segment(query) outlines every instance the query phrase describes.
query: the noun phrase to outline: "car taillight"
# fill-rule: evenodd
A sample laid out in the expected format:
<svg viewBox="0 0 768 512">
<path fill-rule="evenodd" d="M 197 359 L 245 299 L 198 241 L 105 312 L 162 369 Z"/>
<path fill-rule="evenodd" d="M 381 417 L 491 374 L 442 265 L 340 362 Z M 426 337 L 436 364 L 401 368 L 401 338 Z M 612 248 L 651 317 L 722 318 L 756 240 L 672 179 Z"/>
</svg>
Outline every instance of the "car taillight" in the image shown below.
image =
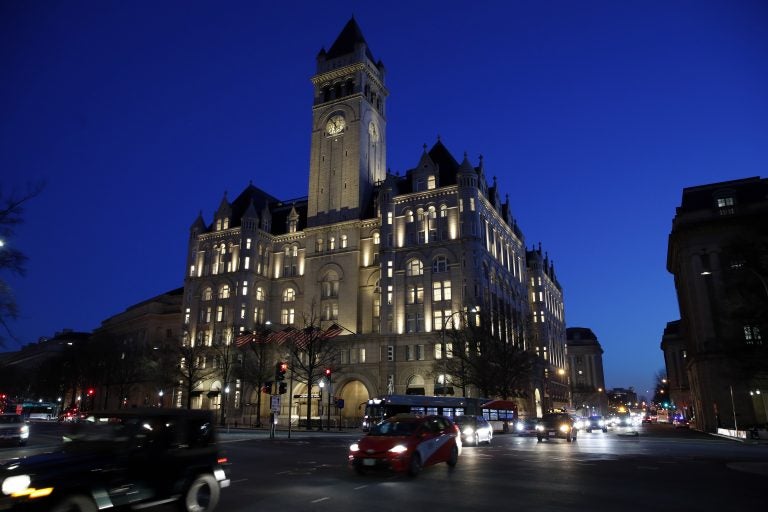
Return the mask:
<svg viewBox="0 0 768 512">
<path fill-rule="evenodd" d="M 229 460 L 225 457 L 220 457 L 222 458 L 218 458 L 217 461 L 218 464 L 226 464 L 228 461 Z"/>
</svg>

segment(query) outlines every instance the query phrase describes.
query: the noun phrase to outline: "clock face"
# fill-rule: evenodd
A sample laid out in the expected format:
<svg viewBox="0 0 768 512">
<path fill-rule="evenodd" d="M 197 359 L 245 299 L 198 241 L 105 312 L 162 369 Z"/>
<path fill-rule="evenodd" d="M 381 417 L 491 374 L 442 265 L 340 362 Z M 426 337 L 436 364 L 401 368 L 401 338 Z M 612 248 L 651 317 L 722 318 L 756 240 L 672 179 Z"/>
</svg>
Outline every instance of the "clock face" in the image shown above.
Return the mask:
<svg viewBox="0 0 768 512">
<path fill-rule="evenodd" d="M 334 135 L 340 133 L 345 127 L 345 121 L 342 115 L 333 115 L 328 122 L 326 127 L 327 131 L 330 135 Z"/>
</svg>

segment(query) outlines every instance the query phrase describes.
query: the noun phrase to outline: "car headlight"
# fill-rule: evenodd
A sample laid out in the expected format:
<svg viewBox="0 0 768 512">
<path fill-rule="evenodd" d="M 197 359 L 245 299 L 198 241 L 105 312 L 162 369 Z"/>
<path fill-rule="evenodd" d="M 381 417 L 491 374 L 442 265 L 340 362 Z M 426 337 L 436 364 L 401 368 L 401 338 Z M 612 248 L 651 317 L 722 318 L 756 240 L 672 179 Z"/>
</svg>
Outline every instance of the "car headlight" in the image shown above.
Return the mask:
<svg viewBox="0 0 768 512">
<path fill-rule="evenodd" d="M 520 431 L 524 430 L 525 427 L 523 422 L 517 422 L 515 427 L 516 429 L 516 430 Z"/>
<path fill-rule="evenodd" d="M 4 479 L 2 483 L 2 492 L 6 495 L 10 495 L 25 491 L 28 489 L 31 482 L 29 475 L 16 475 Z"/>
<path fill-rule="evenodd" d="M 567 424 L 561 424 L 559 428 L 560 431 L 564 433 L 565 433 L 569 432 L 570 428 L 571 427 Z"/>
<path fill-rule="evenodd" d="M 605 423 L 603 420 L 599 420 L 598 423 L 599 426 L 602 427 L 606 424 Z"/>
<path fill-rule="evenodd" d="M 349 448 L 351 452 L 355 452 L 359 451 L 359 444 L 357 443 L 352 443 Z"/>
<path fill-rule="evenodd" d="M 537 424 L 536 426 L 536 430 L 539 431 L 544 431 L 545 429 L 543 425 L 541 425 Z"/>
<path fill-rule="evenodd" d="M 400 444 L 395 446 L 389 450 L 390 453 L 399 454 L 403 453 L 403 452 L 407 451 L 407 447 L 404 445 Z"/>
<path fill-rule="evenodd" d="M 471 435 L 474 433 L 474 429 L 471 427 L 468 426 L 463 429 L 463 434 L 466 435 Z"/>
</svg>

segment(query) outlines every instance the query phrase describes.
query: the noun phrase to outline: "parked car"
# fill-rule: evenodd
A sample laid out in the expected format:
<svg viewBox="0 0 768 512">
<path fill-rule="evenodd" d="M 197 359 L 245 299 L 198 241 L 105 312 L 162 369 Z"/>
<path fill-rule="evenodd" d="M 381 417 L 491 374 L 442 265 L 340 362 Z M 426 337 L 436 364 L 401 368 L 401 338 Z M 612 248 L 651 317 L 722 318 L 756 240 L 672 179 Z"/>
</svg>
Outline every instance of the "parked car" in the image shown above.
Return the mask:
<svg viewBox="0 0 768 512">
<path fill-rule="evenodd" d="M 517 421 L 515 425 L 515 433 L 520 436 L 535 436 L 537 431 L 536 426 L 539 420 L 538 418 L 525 418 Z"/>
<path fill-rule="evenodd" d="M 493 437 L 493 427 L 483 416 L 465 415 L 452 418 L 454 422 L 458 427 L 464 444 L 477 446 L 482 442 L 490 445 Z"/>
<path fill-rule="evenodd" d="M 590 433 L 594 430 L 602 430 L 604 433 L 608 431 L 608 424 L 602 416 L 598 415 L 594 415 L 587 418 L 586 423 L 586 432 Z"/>
<path fill-rule="evenodd" d="M 373 426 L 367 435 L 350 446 L 348 458 L 350 466 L 361 474 L 374 469 L 386 469 L 398 472 L 405 472 L 415 477 L 423 467 L 444 462 L 451 467 L 456 465 L 462 449 L 461 436 L 457 426 L 447 418 L 440 416 L 417 416 L 404 414 L 396 415 Z"/>
<path fill-rule="evenodd" d="M 543 416 L 537 424 L 537 440 L 540 442 L 545 439 L 556 438 L 563 438 L 570 442 L 576 440 L 578 432 L 574 425 L 574 421 L 572 417 L 565 413 L 550 413 Z"/>
<path fill-rule="evenodd" d="M 685 418 L 681 416 L 676 416 L 673 420 L 673 425 L 676 429 L 679 428 L 689 428 L 690 426 L 689 421 Z"/>
<path fill-rule="evenodd" d="M 30 432 L 29 424 L 24 419 L 21 415 L 10 413 L 4 413 L 0 415 L 0 441 L 4 443 L 10 443 L 17 444 L 22 446 L 26 444 L 29 438 Z"/>
<path fill-rule="evenodd" d="M 28 510 L 54 512 L 64 511 L 87 512 L 105 509 L 142 508 L 175 501 L 179 509 L 185 511 L 210 512 L 216 508 L 221 490 L 230 484 L 225 472 L 226 459 L 220 455 L 216 440 L 213 417 L 210 411 L 167 409 L 127 409 L 111 413 L 89 414 L 84 421 L 68 424 L 70 428 L 59 451 L 10 460 L 0 465 L 1 486 L 0 509 L 21 508 Z"/>
</svg>

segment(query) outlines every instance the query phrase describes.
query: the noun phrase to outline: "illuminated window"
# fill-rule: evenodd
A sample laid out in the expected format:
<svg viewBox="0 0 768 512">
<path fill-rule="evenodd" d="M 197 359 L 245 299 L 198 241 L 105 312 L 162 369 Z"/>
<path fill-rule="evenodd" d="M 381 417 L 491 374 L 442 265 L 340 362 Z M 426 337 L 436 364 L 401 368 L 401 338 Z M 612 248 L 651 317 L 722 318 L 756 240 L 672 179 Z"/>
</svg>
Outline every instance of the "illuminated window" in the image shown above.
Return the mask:
<svg viewBox="0 0 768 512">
<path fill-rule="evenodd" d="M 415 285 L 409 285 L 407 289 L 406 304 L 418 304 L 423 303 L 423 286 L 419 284 Z"/>
<path fill-rule="evenodd" d="M 225 310 L 223 305 L 218 305 L 216 311 L 216 321 L 221 323 L 224 319 L 224 314 Z"/>
<path fill-rule="evenodd" d="M 745 340 L 746 344 L 751 345 L 762 345 L 762 340 L 759 327 L 756 326 L 746 325 L 743 327 Z"/>
<path fill-rule="evenodd" d="M 430 175 L 427 179 L 427 189 L 431 190 L 432 189 L 436 188 L 436 180 L 434 175 Z"/>
<path fill-rule="evenodd" d="M 717 199 L 717 205 L 720 215 L 732 215 L 735 211 L 734 207 L 735 202 L 733 197 L 722 197 Z"/>
<path fill-rule="evenodd" d="M 374 245 L 379 245 L 380 243 L 380 233 L 376 232 L 374 233 L 373 234 L 373 241 Z"/>
<path fill-rule="evenodd" d="M 228 285 L 224 285 L 220 288 L 219 293 L 219 298 L 222 299 L 226 299 L 230 297 L 230 289 Z"/>
<path fill-rule="evenodd" d="M 265 300 L 265 296 L 263 288 L 259 287 L 257 287 L 255 293 L 255 300 L 259 301 L 263 301 Z"/>
<path fill-rule="evenodd" d="M 408 261 L 406 265 L 406 275 L 411 276 L 423 275 L 423 263 L 418 259 L 415 258 Z"/>
<path fill-rule="evenodd" d="M 281 311 L 281 323 L 285 325 L 286 324 L 294 324 L 294 308 L 282 308 Z"/>
<path fill-rule="evenodd" d="M 387 224 L 390 225 L 393 223 L 393 213 L 391 212 L 387 212 Z"/>
<path fill-rule="evenodd" d="M 246 241 L 246 249 L 251 249 L 252 240 L 249 238 L 247 238 Z"/>
<path fill-rule="evenodd" d="M 339 246 L 342 248 L 347 248 L 348 240 L 348 239 L 347 235 L 341 235 L 340 242 L 341 245 Z"/>
<path fill-rule="evenodd" d="M 442 281 L 433 281 L 433 301 L 446 301 L 451 300 L 451 280 L 446 280 Z"/>
<path fill-rule="evenodd" d="M 329 250 L 335 250 L 335 237 L 330 237 L 329 240 Z"/>
<path fill-rule="evenodd" d="M 248 291 L 248 283 L 247 281 L 243 281 L 242 286 L 242 293 L 240 293 L 244 296 L 247 295 Z"/>
<path fill-rule="evenodd" d="M 387 276 L 388 278 L 392 278 L 393 276 L 393 263 L 391 260 L 387 262 Z"/>
<path fill-rule="evenodd" d="M 388 284 L 387 289 L 387 305 L 392 305 L 393 301 L 393 286 Z"/>
<path fill-rule="evenodd" d="M 470 211 L 475 211 L 475 202 L 474 198 L 469 198 L 470 206 Z"/>
<path fill-rule="evenodd" d="M 282 300 L 284 302 L 291 302 L 295 301 L 295 297 L 296 293 L 294 289 L 290 287 L 288 287 L 283 291 Z"/>
<path fill-rule="evenodd" d="M 316 241 L 316 252 L 322 252 L 323 250 L 323 240 L 322 238 L 318 238 Z"/>
<path fill-rule="evenodd" d="M 212 300 L 213 293 L 211 288 L 205 288 L 203 291 L 202 298 L 203 300 L 208 301 Z"/>
<path fill-rule="evenodd" d="M 440 207 L 440 217 L 443 218 L 447 217 L 447 207 L 445 204 L 441 204 Z"/>
<path fill-rule="evenodd" d="M 190 317 L 191 315 L 190 308 L 187 308 L 185 309 L 184 324 L 187 325 L 190 323 Z"/>
<path fill-rule="evenodd" d="M 410 223 L 414 222 L 414 215 L 413 211 L 409 210 L 408 209 L 405 213 L 406 223 Z"/>
</svg>

